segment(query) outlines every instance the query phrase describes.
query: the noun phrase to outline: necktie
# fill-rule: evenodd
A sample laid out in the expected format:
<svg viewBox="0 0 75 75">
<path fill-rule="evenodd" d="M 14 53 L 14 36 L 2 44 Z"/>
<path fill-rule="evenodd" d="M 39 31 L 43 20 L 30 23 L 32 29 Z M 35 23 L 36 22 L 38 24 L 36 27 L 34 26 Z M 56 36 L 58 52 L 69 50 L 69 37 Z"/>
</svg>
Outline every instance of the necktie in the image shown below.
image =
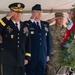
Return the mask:
<svg viewBox="0 0 75 75">
<path fill-rule="evenodd" d="M 18 27 L 17 25 L 19 24 L 15 23 L 15 26 Z"/>
<path fill-rule="evenodd" d="M 40 33 L 40 29 L 39 22 L 35 23 L 37 24 L 37 28 Z"/>
<path fill-rule="evenodd" d="M 18 24 L 16 22 L 15 25 L 16 26 L 18 30 L 20 30 Z"/>
<path fill-rule="evenodd" d="M 18 25 L 19 24 L 15 23 L 15 26 L 18 30 Z"/>
</svg>

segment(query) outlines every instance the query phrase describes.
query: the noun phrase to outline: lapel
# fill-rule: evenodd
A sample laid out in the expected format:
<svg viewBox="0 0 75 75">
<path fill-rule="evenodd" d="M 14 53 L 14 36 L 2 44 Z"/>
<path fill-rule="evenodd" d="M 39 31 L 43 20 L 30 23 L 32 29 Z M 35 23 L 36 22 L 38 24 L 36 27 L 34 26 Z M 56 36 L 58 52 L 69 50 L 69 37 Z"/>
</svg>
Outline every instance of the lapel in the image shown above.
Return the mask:
<svg viewBox="0 0 75 75">
<path fill-rule="evenodd" d="M 18 32 L 23 33 L 23 24 L 20 20 L 20 31 Z"/>
<path fill-rule="evenodd" d="M 11 19 L 10 22 L 9 21 L 11 28 L 13 28 L 14 31 L 18 32 L 23 32 L 23 24 L 20 20 L 20 31 L 18 29 L 15 25 Z"/>
<path fill-rule="evenodd" d="M 30 19 L 28 23 L 30 24 L 30 28 L 32 28 L 36 29 L 36 24 L 31 22 Z"/>
<path fill-rule="evenodd" d="M 9 22 L 10 27 L 15 31 L 18 31 L 17 27 L 15 25 L 11 19 Z"/>
<path fill-rule="evenodd" d="M 44 29 L 44 25 L 43 21 L 40 21 L 41 25 L 41 27 L 40 31 L 42 32 Z M 35 30 L 36 32 L 37 27 L 35 23 L 33 23 L 31 27 L 33 27 Z"/>
<path fill-rule="evenodd" d="M 36 24 L 31 22 L 29 19 L 30 28 L 34 28 L 35 32 L 36 30 Z M 40 21 L 41 25 L 41 32 L 43 32 L 45 27 L 44 24 L 44 22 L 42 21 Z"/>
<path fill-rule="evenodd" d="M 44 29 L 44 24 L 42 20 L 41 23 L 41 33 Z"/>
</svg>

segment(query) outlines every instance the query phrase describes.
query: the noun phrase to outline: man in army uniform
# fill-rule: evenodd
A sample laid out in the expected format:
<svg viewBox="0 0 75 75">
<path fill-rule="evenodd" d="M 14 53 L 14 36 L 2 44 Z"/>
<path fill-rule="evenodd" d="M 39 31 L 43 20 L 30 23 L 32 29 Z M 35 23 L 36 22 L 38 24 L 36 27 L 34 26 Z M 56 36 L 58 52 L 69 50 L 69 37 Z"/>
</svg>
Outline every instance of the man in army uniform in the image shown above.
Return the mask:
<svg viewBox="0 0 75 75">
<path fill-rule="evenodd" d="M 51 62 L 50 62 L 53 68 L 55 69 L 56 73 L 57 73 L 60 67 L 61 67 L 59 61 L 59 53 L 61 49 L 60 44 L 61 46 L 62 41 L 62 37 L 64 34 L 66 30 L 66 29 L 63 24 L 64 20 L 64 16 L 62 12 L 58 12 L 56 13 L 55 14 L 55 19 L 56 23 L 54 25 L 50 26 L 51 33 L 52 37 L 52 50 L 54 54 L 51 58 Z M 49 23 L 49 20 L 48 21 Z M 51 24 L 51 21 L 50 22 Z"/>
<path fill-rule="evenodd" d="M 0 47 L 1 47 L 0 52 L 0 58 L 1 68 L 0 66 L 1 70 L 1 75 L 24 75 L 24 65 L 28 64 L 28 60 L 29 60 L 31 55 L 30 52 L 30 40 L 29 31 L 29 27 L 28 25 L 24 25 L 24 23 L 20 21 L 22 13 L 23 10 L 25 6 L 23 5 L 25 4 L 19 3 L 13 3 L 9 5 L 9 7 L 11 11 L 12 12 L 10 12 L 5 16 L 7 17 L 2 18 L 0 21 L 0 33 L 2 37 L 2 43 Z"/>
<path fill-rule="evenodd" d="M 30 20 L 26 22 L 25 23 L 30 25 L 30 29 L 31 39 L 31 56 L 32 54 L 31 59 L 29 63 L 29 64 L 26 65 L 26 71 L 27 75 L 44 75 L 46 66 L 46 62 L 49 61 L 50 51 L 51 51 L 50 40 L 50 31 L 49 24 L 47 22 L 39 20 L 41 19 L 41 5 L 39 4 L 37 4 L 33 6 L 32 9 L 32 15 Z"/>
</svg>

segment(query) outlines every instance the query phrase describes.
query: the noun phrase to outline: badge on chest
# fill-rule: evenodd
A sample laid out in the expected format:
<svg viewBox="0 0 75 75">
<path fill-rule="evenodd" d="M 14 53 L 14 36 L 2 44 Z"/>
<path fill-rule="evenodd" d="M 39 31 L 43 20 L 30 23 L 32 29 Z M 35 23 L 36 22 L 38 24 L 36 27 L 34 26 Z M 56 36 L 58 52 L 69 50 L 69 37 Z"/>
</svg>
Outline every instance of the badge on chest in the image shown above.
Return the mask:
<svg viewBox="0 0 75 75">
<path fill-rule="evenodd" d="M 34 34 L 34 31 L 31 31 L 31 34 Z"/>
<path fill-rule="evenodd" d="M 11 35 L 11 39 L 15 38 L 14 37 L 14 35 Z"/>
<path fill-rule="evenodd" d="M 34 28 L 30 28 L 31 32 L 30 30 L 30 34 L 34 34 Z"/>
</svg>

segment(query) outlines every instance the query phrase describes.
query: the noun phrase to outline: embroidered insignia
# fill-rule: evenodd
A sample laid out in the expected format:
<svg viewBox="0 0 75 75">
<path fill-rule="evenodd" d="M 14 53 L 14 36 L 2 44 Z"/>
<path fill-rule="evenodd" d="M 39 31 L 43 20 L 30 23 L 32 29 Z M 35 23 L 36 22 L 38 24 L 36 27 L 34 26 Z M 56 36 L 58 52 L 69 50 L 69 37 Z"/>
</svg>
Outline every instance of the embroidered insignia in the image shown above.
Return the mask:
<svg viewBox="0 0 75 75">
<path fill-rule="evenodd" d="M 17 7 L 21 7 L 21 4 L 17 4 Z"/>
</svg>

